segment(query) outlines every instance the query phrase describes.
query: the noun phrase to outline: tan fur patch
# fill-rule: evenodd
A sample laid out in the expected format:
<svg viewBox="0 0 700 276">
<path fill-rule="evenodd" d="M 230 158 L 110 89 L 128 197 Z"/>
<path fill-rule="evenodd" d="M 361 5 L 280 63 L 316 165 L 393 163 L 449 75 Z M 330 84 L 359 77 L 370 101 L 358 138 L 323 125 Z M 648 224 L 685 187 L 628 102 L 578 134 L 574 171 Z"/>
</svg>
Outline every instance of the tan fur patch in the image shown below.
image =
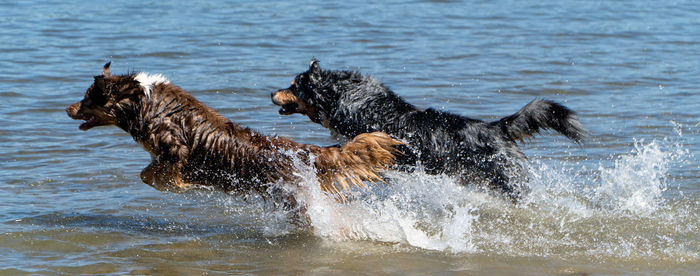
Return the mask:
<svg viewBox="0 0 700 276">
<path fill-rule="evenodd" d="M 375 132 L 361 134 L 357 136 L 351 141 L 341 148 L 322 148 L 320 153 L 315 163 L 318 170 L 318 176 L 323 190 L 338 195 L 343 201 L 345 197 L 341 191 L 356 188 L 365 188 L 365 181 L 376 183 L 374 182 L 385 182 L 379 175 L 380 172 L 393 164 L 398 150 L 394 147 L 403 143 L 382 132 Z"/>
<path fill-rule="evenodd" d="M 301 105 L 302 103 L 291 91 L 287 90 L 276 92 L 273 98 L 273 101 L 278 104 L 283 105 L 287 104 L 296 103 Z"/>
</svg>

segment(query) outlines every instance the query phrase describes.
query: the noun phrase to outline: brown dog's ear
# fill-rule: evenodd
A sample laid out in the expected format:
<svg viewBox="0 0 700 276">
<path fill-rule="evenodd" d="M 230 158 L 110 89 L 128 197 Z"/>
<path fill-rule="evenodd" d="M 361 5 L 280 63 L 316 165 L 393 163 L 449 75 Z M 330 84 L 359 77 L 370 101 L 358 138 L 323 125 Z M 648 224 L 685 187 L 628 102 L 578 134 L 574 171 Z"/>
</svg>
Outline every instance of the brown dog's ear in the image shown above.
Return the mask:
<svg viewBox="0 0 700 276">
<path fill-rule="evenodd" d="M 106 81 L 104 77 L 102 76 L 95 76 L 94 79 L 94 86 L 100 91 L 105 91 L 106 83 Z M 106 72 L 109 73 L 109 71 Z M 107 65 L 108 67 L 108 64 Z"/>
<path fill-rule="evenodd" d="M 103 68 L 103 72 L 102 75 L 106 77 L 111 76 L 110 70 L 109 68 L 111 64 L 111 61 L 110 61 L 106 63 Z"/>
</svg>

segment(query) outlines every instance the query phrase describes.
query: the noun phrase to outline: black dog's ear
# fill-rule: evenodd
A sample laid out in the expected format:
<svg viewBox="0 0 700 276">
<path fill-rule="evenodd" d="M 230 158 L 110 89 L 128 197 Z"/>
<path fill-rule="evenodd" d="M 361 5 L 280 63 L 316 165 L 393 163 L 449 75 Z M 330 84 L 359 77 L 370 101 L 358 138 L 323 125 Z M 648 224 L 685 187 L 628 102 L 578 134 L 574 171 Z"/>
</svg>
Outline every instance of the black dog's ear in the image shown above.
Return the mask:
<svg viewBox="0 0 700 276">
<path fill-rule="evenodd" d="M 320 67 L 320 63 L 317 59 L 313 58 L 312 59 L 309 66 L 309 71 L 313 73 L 317 73 L 320 72 L 321 68 Z"/>
<path fill-rule="evenodd" d="M 111 61 L 108 62 L 104 65 L 102 75 L 106 77 L 111 76 L 111 73 L 109 68 L 111 64 Z"/>
</svg>

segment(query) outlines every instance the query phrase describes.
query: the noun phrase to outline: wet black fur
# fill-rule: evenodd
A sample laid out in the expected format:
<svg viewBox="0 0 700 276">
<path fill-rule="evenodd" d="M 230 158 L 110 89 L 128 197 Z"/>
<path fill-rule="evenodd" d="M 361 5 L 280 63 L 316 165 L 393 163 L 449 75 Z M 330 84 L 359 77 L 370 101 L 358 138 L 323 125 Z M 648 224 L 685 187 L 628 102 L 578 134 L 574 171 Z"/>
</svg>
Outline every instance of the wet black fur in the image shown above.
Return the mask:
<svg viewBox="0 0 700 276">
<path fill-rule="evenodd" d="M 514 200 L 519 199 L 527 190 L 523 184 L 528 178 L 523 162 L 527 159 L 514 141 L 529 137 L 543 129 L 553 129 L 578 143 L 587 134 L 573 112 L 564 106 L 549 100 L 534 100 L 514 114 L 492 122 L 488 122 L 430 108 L 421 109 L 405 101 L 376 79 L 353 71 L 334 71 L 321 69 L 318 62 L 313 60 L 308 71 L 298 74 L 290 87 L 273 93 L 273 102 L 282 106 L 280 114 L 303 113 L 310 117 L 314 122 L 322 124 L 337 133 L 349 137 L 366 132 L 383 131 L 407 142 L 412 149 L 399 158 L 398 164 L 413 166 L 419 161 L 428 173 L 435 174 L 445 173 L 458 176 L 463 184 L 478 183 L 499 191 Z M 283 103 L 275 102 L 275 93 L 290 92 L 299 99 L 299 103 Z M 296 110 L 303 106 L 305 110 Z"/>
</svg>

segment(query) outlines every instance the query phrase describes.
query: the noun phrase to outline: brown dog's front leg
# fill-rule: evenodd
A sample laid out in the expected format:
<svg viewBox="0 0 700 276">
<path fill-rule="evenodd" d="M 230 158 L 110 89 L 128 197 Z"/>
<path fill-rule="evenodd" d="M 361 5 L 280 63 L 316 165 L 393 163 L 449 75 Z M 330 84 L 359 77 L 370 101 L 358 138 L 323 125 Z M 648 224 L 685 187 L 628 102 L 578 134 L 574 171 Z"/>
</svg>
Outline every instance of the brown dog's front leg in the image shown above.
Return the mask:
<svg viewBox="0 0 700 276">
<path fill-rule="evenodd" d="M 158 162 L 153 162 L 141 171 L 141 177 L 144 182 L 161 191 L 176 192 L 180 192 L 185 191 L 191 188 L 191 184 L 187 183 L 182 179 L 180 166 L 172 164 L 165 164 Z"/>
<path fill-rule="evenodd" d="M 143 182 L 151 186 L 160 191 L 164 191 L 177 192 L 189 189 L 190 184 L 185 183 L 180 176 L 180 171 L 178 166 L 170 164 L 162 164 L 164 163 L 154 161 L 142 170 L 140 176 Z"/>
<path fill-rule="evenodd" d="M 168 190 L 174 192 L 178 192 L 185 191 L 191 188 L 191 184 L 187 183 L 184 182 L 181 176 L 180 169 L 176 166 L 171 167 L 172 173 L 172 177 L 168 182 Z"/>
<path fill-rule="evenodd" d="M 152 162 L 141 171 L 140 176 L 141 180 L 146 184 L 153 186 L 155 185 L 154 181 L 155 167 L 153 162 Z"/>
<path fill-rule="evenodd" d="M 141 172 L 140 176 L 143 182 L 147 184 L 160 191 L 168 191 L 168 184 L 170 176 L 166 166 L 159 162 L 153 161 L 146 167 Z"/>
</svg>

